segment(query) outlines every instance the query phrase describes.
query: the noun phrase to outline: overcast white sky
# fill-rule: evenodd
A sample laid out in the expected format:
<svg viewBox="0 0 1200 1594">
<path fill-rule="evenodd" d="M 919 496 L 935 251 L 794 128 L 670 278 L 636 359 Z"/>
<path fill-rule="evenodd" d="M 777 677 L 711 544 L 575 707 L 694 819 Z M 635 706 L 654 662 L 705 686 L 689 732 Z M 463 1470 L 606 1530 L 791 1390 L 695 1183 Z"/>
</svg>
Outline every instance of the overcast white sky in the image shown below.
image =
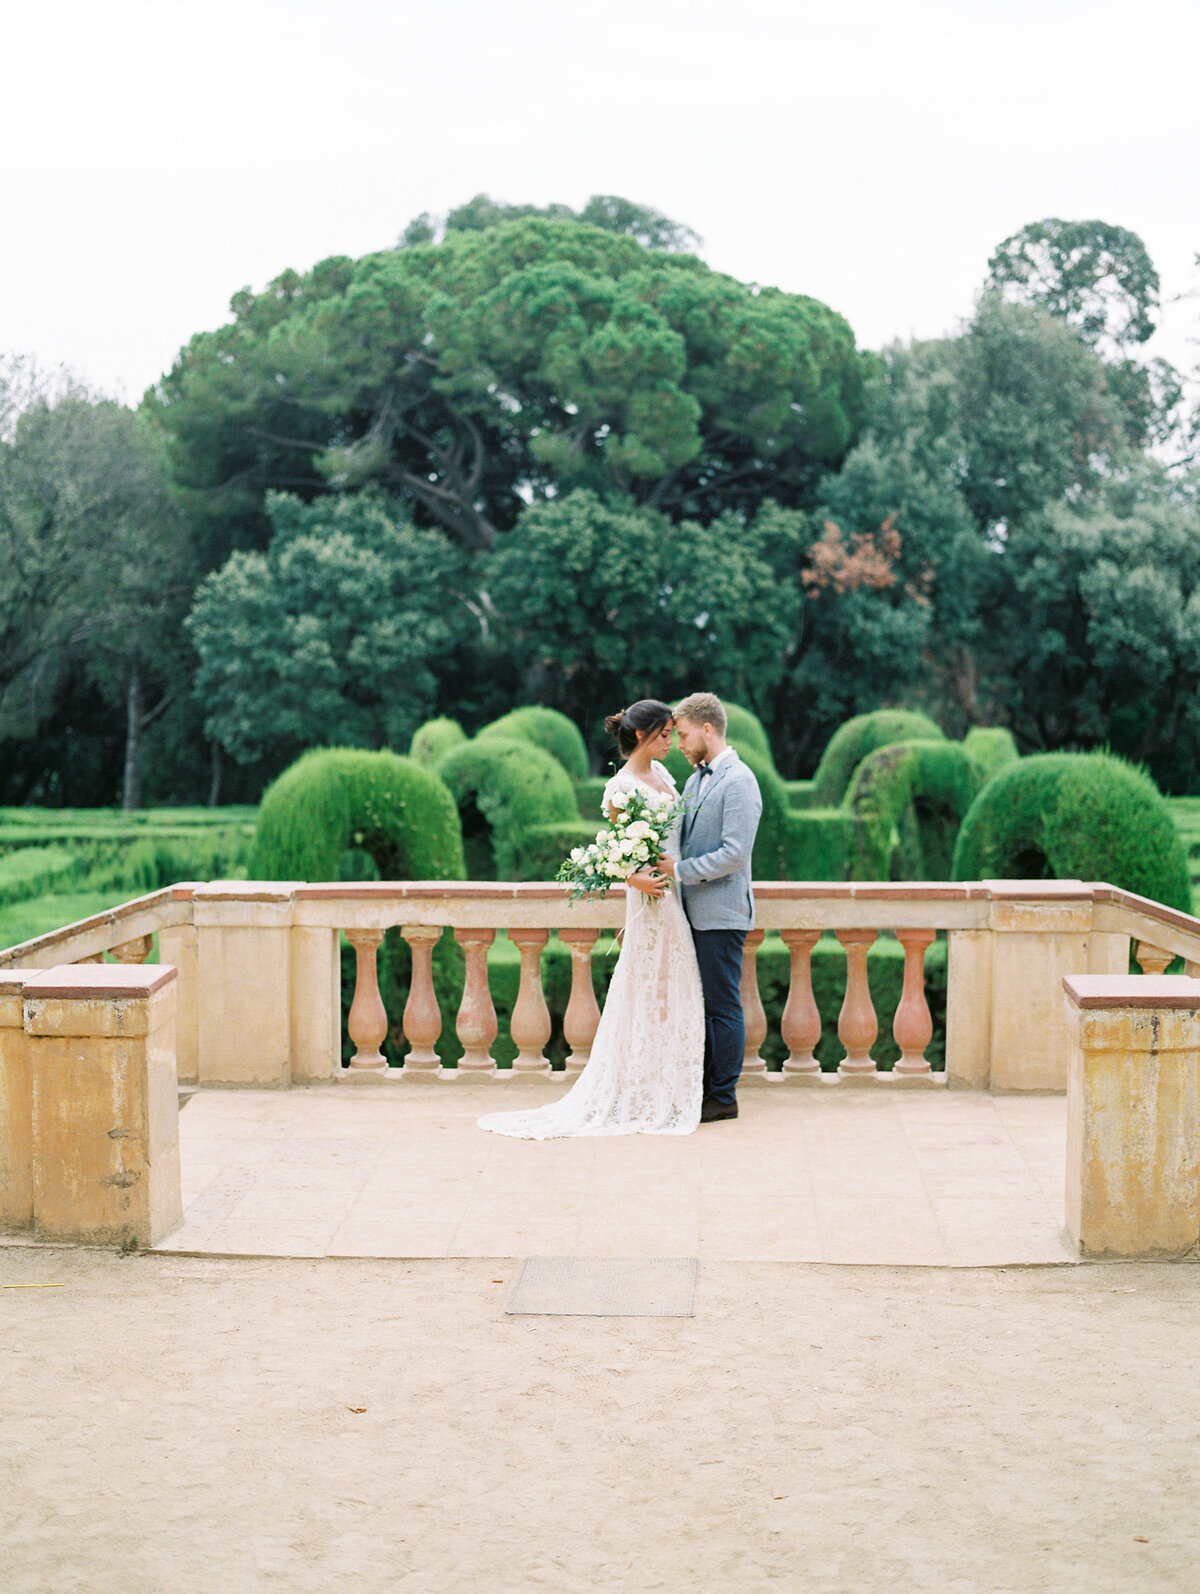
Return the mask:
<svg viewBox="0 0 1200 1594">
<path fill-rule="evenodd" d="M 617 193 L 655 206 L 701 233 L 708 263 L 739 277 L 814 295 L 846 314 L 863 346 L 949 330 L 969 309 L 995 243 L 1034 218 L 1099 217 L 1141 233 L 1171 295 L 1199 286 L 1192 259 L 1200 246 L 1200 105 L 1196 93 L 1200 6 L 1196 0 L 668 0 L 390 0 L 0 0 L 0 127 L 5 155 L 0 173 L 0 352 L 28 352 L 135 402 L 192 333 L 226 320 L 231 293 L 333 254 L 358 254 L 389 245 L 416 212 L 443 212 L 481 190 L 511 201 L 582 203 L 591 192 Z M 1157 352 L 1191 365 L 1200 299 L 1170 312 Z"/>
</svg>

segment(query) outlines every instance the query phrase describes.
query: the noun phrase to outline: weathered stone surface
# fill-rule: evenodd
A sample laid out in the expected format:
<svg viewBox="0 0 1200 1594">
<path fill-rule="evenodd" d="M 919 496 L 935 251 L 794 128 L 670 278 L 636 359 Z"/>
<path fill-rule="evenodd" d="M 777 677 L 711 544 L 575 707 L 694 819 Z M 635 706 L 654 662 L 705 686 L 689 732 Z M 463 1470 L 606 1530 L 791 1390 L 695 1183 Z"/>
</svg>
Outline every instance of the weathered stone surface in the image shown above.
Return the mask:
<svg viewBox="0 0 1200 1594">
<path fill-rule="evenodd" d="M 25 980 L 23 997 L 30 1060 L 33 1221 L 38 1238 L 121 1244 L 150 1244 L 165 1236 L 181 1219 L 177 1081 L 174 1056 L 175 970 L 171 967 L 89 966 L 56 968 Z"/>
<path fill-rule="evenodd" d="M 1068 1230 L 1084 1256 L 1182 1256 L 1194 1248 L 1200 1235 L 1200 982 L 1186 977 L 1088 976 L 1066 978 L 1064 1011 L 1070 1027 L 1066 1215 Z"/>
<path fill-rule="evenodd" d="M 28 1229 L 33 1218 L 31 1081 L 28 1042 L 24 1031 L 22 991 L 25 979 L 38 971 L 13 969 L 0 972 L 0 1229 Z"/>
</svg>

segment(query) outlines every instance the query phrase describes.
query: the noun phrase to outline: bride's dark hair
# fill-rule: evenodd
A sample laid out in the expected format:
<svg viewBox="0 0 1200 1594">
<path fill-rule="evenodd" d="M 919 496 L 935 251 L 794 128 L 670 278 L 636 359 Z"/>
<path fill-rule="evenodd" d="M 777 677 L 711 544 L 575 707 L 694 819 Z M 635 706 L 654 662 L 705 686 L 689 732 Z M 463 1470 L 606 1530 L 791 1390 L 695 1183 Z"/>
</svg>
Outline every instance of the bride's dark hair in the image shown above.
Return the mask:
<svg viewBox="0 0 1200 1594">
<path fill-rule="evenodd" d="M 647 699 L 638 701 L 616 714 L 608 716 L 605 721 L 605 730 L 616 739 L 622 758 L 628 758 L 638 747 L 638 731 L 654 734 L 673 719 L 673 709 L 661 700 Z"/>
</svg>

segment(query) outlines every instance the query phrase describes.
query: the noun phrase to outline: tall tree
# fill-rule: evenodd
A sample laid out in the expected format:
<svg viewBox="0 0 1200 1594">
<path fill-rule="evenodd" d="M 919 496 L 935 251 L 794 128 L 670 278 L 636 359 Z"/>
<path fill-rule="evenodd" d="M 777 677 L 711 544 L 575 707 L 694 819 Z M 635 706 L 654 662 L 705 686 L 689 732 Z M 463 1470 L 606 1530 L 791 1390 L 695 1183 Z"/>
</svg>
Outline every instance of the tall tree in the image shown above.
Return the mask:
<svg viewBox="0 0 1200 1594">
<path fill-rule="evenodd" d="M 128 807 L 141 802 L 141 734 L 182 687 L 189 667 L 177 634 L 195 578 L 185 527 L 168 493 L 161 445 L 142 417 L 116 403 L 95 396 L 70 379 L 30 380 L 11 361 L 7 368 L 8 426 L 0 441 L 0 736 L 32 739 L 65 696 L 70 678 L 84 672 L 103 701 L 124 710 L 126 729 L 123 799 Z"/>
<path fill-rule="evenodd" d="M 1099 220 L 1070 221 L 1048 217 L 1025 226 L 998 246 L 989 263 L 985 290 L 1006 300 L 1042 309 L 1070 325 L 1109 365 L 1109 388 L 1123 405 L 1129 437 L 1136 446 L 1165 441 L 1177 422 L 1182 393 L 1179 375 L 1165 359 L 1144 360 L 1138 352 L 1154 333 L 1160 308 L 1160 278 L 1141 237 L 1128 229 Z"/>
<path fill-rule="evenodd" d="M 507 221 L 538 217 L 550 220 L 576 220 L 634 240 L 648 248 L 672 252 L 695 251 L 703 242 L 691 228 L 670 219 L 657 209 L 614 195 L 593 195 L 578 212 L 559 202 L 544 206 L 498 202 L 482 192 L 440 220 L 426 212 L 410 220 L 400 237 L 399 247 L 436 242 L 450 231 L 483 231 Z"/>
<path fill-rule="evenodd" d="M 437 708 L 437 677 L 452 670 L 454 653 L 478 630 L 478 610 L 464 555 L 437 530 L 415 530 L 375 493 L 362 493 L 324 500 L 309 507 L 293 496 L 274 495 L 267 506 L 275 533 L 266 552 L 239 551 L 200 585 L 187 626 L 201 660 L 195 688 L 207 711 L 206 730 L 238 762 L 265 760 L 276 767 L 314 743 L 406 747 L 415 728 Z"/>
<path fill-rule="evenodd" d="M 308 496 L 375 483 L 408 499 L 424 522 L 438 525 L 464 548 L 491 549 L 531 499 L 577 487 L 619 493 L 678 518 L 752 509 L 768 494 L 790 505 L 805 502 L 821 472 L 836 464 L 853 442 L 860 419 L 864 365 L 846 321 L 816 300 L 750 286 L 711 271 L 693 256 L 668 254 L 581 222 L 532 218 L 447 234 L 444 242 L 354 260 L 329 260 L 303 276 L 288 272 L 262 294 L 235 297 L 233 323 L 193 339 L 157 392 L 153 405 L 172 437 L 174 466 L 193 510 L 208 515 L 214 555 L 266 540 L 260 505 L 267 490 L 280 487 Z"/>
</svg>

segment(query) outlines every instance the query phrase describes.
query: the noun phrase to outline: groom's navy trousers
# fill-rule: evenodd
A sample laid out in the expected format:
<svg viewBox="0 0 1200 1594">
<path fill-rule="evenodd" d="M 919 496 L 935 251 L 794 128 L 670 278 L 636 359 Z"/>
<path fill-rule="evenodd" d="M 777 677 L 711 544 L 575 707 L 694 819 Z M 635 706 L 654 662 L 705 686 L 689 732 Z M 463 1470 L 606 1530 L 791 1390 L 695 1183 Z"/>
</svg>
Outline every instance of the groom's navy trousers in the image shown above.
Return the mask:
<svg viewBox="0 0 1200 1594">
<path fill-rule="evenodd" d="M 726 1106 L 736 1102 L 736 1087 L 743 1063 L 745 1048 L 745 1024 L 740 992 L 743 951 L 747 931 L 730 929 L 692 930 L 702 986 L 705 1015 L 704 1096 Z"/>
</svg>

